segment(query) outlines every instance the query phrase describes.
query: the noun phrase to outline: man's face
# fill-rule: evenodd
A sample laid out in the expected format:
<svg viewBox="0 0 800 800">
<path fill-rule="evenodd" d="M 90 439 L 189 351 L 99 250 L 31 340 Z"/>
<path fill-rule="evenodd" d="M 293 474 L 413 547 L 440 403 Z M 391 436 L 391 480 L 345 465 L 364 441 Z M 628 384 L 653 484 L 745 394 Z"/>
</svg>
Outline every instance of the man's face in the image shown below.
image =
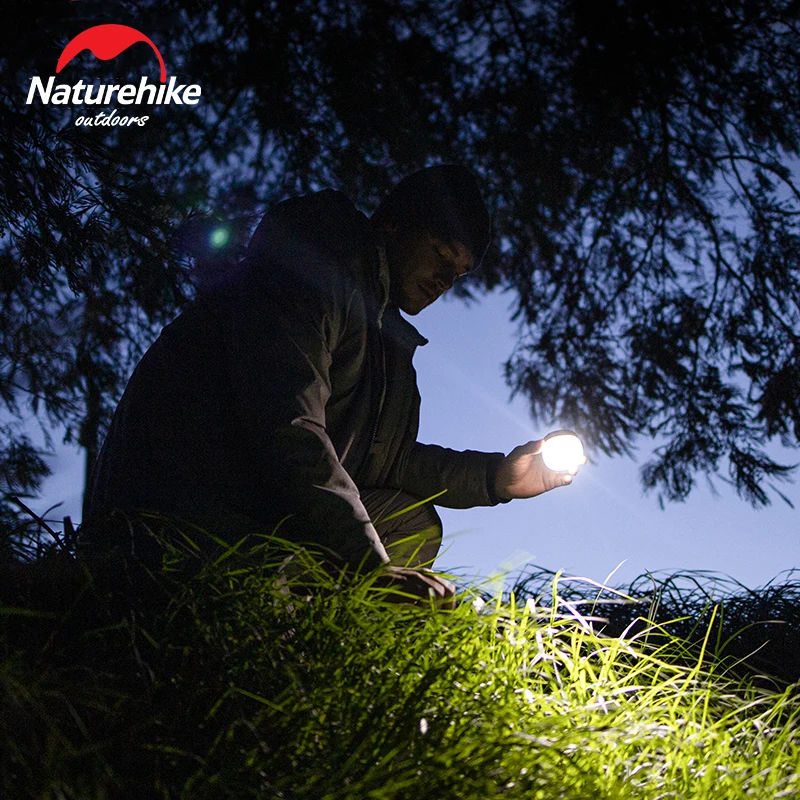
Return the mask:
<svg viewBox="0 0 800 800">
<path fill-rule="evenodd" d="M 462 242 L 442 240 L 424 231 L 413 234 L 388 234 L 386 242 L 386 251 L 390 274 L 390 299 L 405 313 L 415 315 L 436 300 L 453 285 L 454 280 L 474 267 L 474 259 Z"/>
</svg>

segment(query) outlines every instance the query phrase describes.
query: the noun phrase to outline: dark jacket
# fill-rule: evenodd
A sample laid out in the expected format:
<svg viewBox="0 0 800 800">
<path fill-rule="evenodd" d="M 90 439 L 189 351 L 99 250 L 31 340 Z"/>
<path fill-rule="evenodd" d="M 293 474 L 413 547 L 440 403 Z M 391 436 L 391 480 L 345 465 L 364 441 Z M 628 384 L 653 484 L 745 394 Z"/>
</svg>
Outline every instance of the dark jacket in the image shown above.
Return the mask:
<svg viewBox="0 0 800 800">
<path fill-rule="evenodd" d="M 417 443 L 420 400 L 411 356 L 426 340 L 388 302 L 388 277 L 368 221 L 342 194 L 330 190 L 278 203 L 262 221 L 234 280 L 199 300 L 164 329 L 137 367 L 117 408 L 89 491 L 88 518 L 99 518 L 114 509 L 160 511 L 213 527 L 232 538 L 253 521 L 267 530 L 289 515 L 279 531 L 288 538 L 322 543 L 350 562 L 379 563 L 387 558 L 359 496 L 359 487 L 397 487 L 422 498 L 448 490 L 436 503 L 454 508 L 494 504 L 487 487 L 503 455 L 457 451 Z"/>
</svg>

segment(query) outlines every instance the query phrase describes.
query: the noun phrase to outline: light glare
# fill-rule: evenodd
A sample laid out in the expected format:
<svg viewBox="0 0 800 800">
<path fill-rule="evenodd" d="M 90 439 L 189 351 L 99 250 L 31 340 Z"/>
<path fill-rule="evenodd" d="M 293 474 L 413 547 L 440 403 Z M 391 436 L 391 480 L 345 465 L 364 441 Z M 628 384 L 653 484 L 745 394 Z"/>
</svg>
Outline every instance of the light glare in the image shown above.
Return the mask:
<svg viewBox="0 0 800 800">
<path fill-rule="evenodd" d="M 219 227 L 212 232 L 210 238 L 210 243 L 213 248 L 221 248 L 225 246 L 229 240 L 230 234 L 227 228 L 223 227 Z"/>
<path fill-rule="evenodd" d="M 545 466 L 552 471 L 561 472 L 566 472 L 576 469 L 584 463 L 584 453 L 583 446 L 580 440 L 575 434 L 567 432 L 555 432 L 547 436 L 543 442 L 542 455 Z"/>
</svg>

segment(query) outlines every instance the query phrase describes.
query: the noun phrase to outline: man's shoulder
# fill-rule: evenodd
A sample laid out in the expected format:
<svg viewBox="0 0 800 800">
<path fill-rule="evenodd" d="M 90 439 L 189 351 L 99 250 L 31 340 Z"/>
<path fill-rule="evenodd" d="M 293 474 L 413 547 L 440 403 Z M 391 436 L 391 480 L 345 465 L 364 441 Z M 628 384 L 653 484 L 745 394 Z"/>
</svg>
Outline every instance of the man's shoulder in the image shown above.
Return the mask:
<svg viewBox="0 0 800 800">
<path fill-rule="evenodd" d="M 253 236 L 247 252 L 252 255 L 267 255 L 285 251 L 294 251 L 299 247 L 310 248 L 324 258 L 348 261 L 373 248 L 375 243 L 367 217 L 357 209 L 349 198 L 342 192 L 330 189 L 290 198 L 271 207 L 260 223 Z"/>
<path fill-rule="evenodd" d="M 290 198 L 270 208 L 253 236 L 246 255 L 247 275 L 246 285 L 235 290 L 237 298 L 244 291 L 260 302 L 264 294 L 288 302 L 289 298 L 301 298 L 305 308 L 349 309 L 355 316 L 365 317 L 380 295 L 377 245 L 369 221 L 342 192 L 326 190 L 321 192 Z"/>
</svg>

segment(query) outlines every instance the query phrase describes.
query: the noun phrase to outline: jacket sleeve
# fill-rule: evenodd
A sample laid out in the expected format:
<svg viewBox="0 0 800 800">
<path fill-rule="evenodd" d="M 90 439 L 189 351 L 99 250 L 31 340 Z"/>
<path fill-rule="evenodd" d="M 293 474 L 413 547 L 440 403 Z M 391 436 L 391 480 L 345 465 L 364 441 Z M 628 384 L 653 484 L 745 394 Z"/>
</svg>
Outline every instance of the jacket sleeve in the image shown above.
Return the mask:
<svg viewBox="0 0 800 800">
<path fill-rule="evenodd" d="M 434 501 L 436 505 L 452 508 L 468 508 L 476 506 L 491 506 L 501 502 L 494 492 L 494 479 L 499 466 L 504 457 L 504 453 L 487 453 L 475 451 L 456 451 L 436 445 L 417 443 L 412 446 L 402 478 L 402 488 L 421 499 L 430 497 L 444 490 L 444 494 Z"/>
<path fill-rule="evenodd" d="M 290 514 L 278 533 L 294 540 L 321 544 L 353 566 L 363 563 L 368 569 L 389 561 L 386 552 L 361 501 L 357 487 L 340 462 L 326 430 L 326 404 L 331 393 L 330 370 L 333 351 L 346 331 L 353 291 L 348 298 L 346 282 L 333 276 L 327 265 L 306 248 L 283 254 L 294 265 L 289 273 L 278 264 L 257 264 L 260 277 L 243 283 L 234 294 L 221 322 L 228 328 L 225 336 L 234 406 L 254 451 L 252 460 L 259 468 L 256 484 L 263 488 L 265 510 L 283 509 Z"/>
</svg>

